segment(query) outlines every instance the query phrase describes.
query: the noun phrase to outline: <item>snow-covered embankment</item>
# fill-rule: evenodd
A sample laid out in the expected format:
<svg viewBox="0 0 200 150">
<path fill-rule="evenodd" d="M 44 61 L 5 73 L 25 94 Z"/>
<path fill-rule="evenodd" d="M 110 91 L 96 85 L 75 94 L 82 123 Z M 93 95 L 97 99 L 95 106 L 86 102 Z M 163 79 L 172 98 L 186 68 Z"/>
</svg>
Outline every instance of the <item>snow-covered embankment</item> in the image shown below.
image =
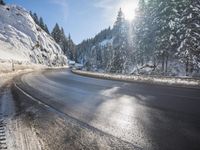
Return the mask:
<svg viewBox="0 0 200 150">
<path fill-rule="evenodd" d="M 35 64 L 39 65 L 52 66 L 50 67 L 57 66 L 61 66 L 66 65 L 67 60 L 58 44 L 53 40 L 53 38 L 40 28 L 34 21 L 30 15 L 28 11 L 21 7 L 13 5 L 8 5 L 4 6 L 0 6 L 0 72 L 5 72 L 10 70 L 10 67 L 7 68 L 6 66 L 10 66 L 11 61 L 15 63 L 15 66 L 19 65 L 23 66 L 29 66 Z"/>
<path fill-rule="evenodd" d="M 145 83 L 151 83 L 155 84 L 168 85 L 184 87 L 191 88 L 199 88 L 200 90 L 200 81 L 199 79 L 187 78 L 169 77 L 165 77 L 149 76 L 145 76 L 139 75 L 141 76 L 131 75 L 123 75 L 115 74 L 101 73 L 85 71 L 77 70 L 72 70 L 73 73 L 80 75 L 92 77 L 96 78 L 107 79 L 122 81 L 134 82 Z"/>
<path fill-rule="evenodd" d="M 28 11 L 21 7 L 13 5 L 6 5 L 4 6 L 0 5 L 0 84 L 13 76 L 17 74 L 23 70 L 31 69 L 32 70 L 44 68 L 49 67 L 55 67 L 62 66 L 66 65 L 67 60 L 58 44 L 54 40 L 54 39 L 39 27 L 34 21 L 30 15 Z"/>
</svg>

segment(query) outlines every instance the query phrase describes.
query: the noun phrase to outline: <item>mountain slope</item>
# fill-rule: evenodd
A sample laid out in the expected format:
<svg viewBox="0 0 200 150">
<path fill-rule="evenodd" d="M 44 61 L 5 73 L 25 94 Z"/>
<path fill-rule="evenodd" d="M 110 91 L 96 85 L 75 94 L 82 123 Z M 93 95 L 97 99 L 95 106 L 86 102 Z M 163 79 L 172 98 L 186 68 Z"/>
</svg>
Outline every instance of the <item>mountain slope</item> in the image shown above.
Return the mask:
<svg viewBox="0 0 200 150">
<path fill-rule="evenodd" d="M 121 9 L 118 13 L 117 19 L 113 27 L 114 28 L 104 30 L 98 34 L 93 38 L 84 41 L 77 46 L 76 61 L 83 64 L 85 70 L 114 73 L 125 74 L 134 74 L 141 75 L 139 74 L 166 76 L 191 76 L 200 77 L 200 14 L 200 0 L 184 0 L 176 1 L 154 0 L 150 3 L 140 0 L 135 15 L 133 22 L 127 22 L 125 17 Z"/>
<path fill-rule="evenodd" d="M 126 21 L 123 13 L 121 9 L 118 13 L 117 19 L 113 27 L 111 28 L 106 29 L 102 31 L 93 38 L 82 42 L 82 43 L 77 46 L 77 57 L 76 57 L 78 62 L 83 64 L 85 69 L 92 71 L 98 71 L 98 70 L 106 72 L 117 73 L 121 73 L 125 74 L 130 72 L 131 60 L 129 53 L 130 53 L 130 43 L 131 45 L 129 34 L 129 27 L 131 24 L 127 21 Z"/>
<path fill-rule="evenodd" d="M 8 5 L 6 6 L 0 6 L 0 60 L 12 60 L 20 62 L 26 62 L 30 63 L 41 64 L 51 66 L 56 66 L 65 65 L 68 59 L 64 56 L 62 51 L 58 44 L 54 41 L 52 37 L 50 36 L 37 25 L 34 21 L 30 15 L 28 11 L 21 7 L 13 5 Z"/>
</svg>

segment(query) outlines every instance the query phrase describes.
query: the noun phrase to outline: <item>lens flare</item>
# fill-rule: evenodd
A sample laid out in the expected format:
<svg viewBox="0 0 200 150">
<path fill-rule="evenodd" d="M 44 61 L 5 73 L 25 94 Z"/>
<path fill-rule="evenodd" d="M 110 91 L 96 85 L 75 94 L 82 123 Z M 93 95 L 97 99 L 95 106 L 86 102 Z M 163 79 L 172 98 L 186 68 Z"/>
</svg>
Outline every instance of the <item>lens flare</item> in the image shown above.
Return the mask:
<svg viewBox="0 0 200 150">
<path fill-rule="evenodd" d="M 122 10 L 124 13 L 126 19 L 130 21 L 134 19 L 135 15 L 135 10 L 136 10 L 138 5 L 138 1 L 136 0 L 129 0 L 122 2 L 121 6 Z"/>
</svg>

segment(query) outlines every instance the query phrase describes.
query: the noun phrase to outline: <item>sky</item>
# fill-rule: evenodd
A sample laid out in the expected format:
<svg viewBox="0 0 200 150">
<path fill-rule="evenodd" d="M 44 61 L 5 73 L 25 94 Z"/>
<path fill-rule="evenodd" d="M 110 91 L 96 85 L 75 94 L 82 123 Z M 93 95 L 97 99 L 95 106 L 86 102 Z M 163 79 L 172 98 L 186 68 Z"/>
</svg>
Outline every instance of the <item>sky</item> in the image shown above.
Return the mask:
<svg viewBox="0 0 200 150">
<path fill-rule="evenodd" d="M 70 33 L 72 38 L 76 44 L 80 43 L 82 40 L 87 39 L 93 37 L 102 30 L 110 26 L 112 27 L 116 19 L 118 10 L 121 8 L 125 15 L 128 20 L 134 19 L 134 11 L 137 6 L 137 0 L 3 0 L 9 4 L 16 4 L 22 6 L 26 9 L 36 13 L 44 19 L 44 22 L 48 25 L 50 32 L 56 23 L 57 23 L 64 28 L 66 36 Z"/>
</svg>

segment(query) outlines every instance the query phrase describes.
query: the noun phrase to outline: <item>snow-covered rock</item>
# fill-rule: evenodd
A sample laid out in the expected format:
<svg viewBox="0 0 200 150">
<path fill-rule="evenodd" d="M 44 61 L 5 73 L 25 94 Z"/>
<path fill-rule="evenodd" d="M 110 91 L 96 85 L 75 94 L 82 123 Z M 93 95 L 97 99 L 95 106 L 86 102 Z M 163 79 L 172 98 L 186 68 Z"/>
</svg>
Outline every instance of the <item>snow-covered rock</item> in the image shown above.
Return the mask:
<svg viewBox="0 0 200 150">
<path fill-rule="evenodd" d="M 28 11 L 21 7 L 13 5 L 7 5 L 5 6 L 0 6 L 0 60 L 12 60 L 20 62 L 26 62 L 30 63 L 41 64 L 51 66 L 56 66 L 65 65 L 67 62 L 67 60 L 58 44 L 54 41 L 52 37 L 50 36 L 37 25 L 34 21 L 30 15 Z"/>
</svg>

